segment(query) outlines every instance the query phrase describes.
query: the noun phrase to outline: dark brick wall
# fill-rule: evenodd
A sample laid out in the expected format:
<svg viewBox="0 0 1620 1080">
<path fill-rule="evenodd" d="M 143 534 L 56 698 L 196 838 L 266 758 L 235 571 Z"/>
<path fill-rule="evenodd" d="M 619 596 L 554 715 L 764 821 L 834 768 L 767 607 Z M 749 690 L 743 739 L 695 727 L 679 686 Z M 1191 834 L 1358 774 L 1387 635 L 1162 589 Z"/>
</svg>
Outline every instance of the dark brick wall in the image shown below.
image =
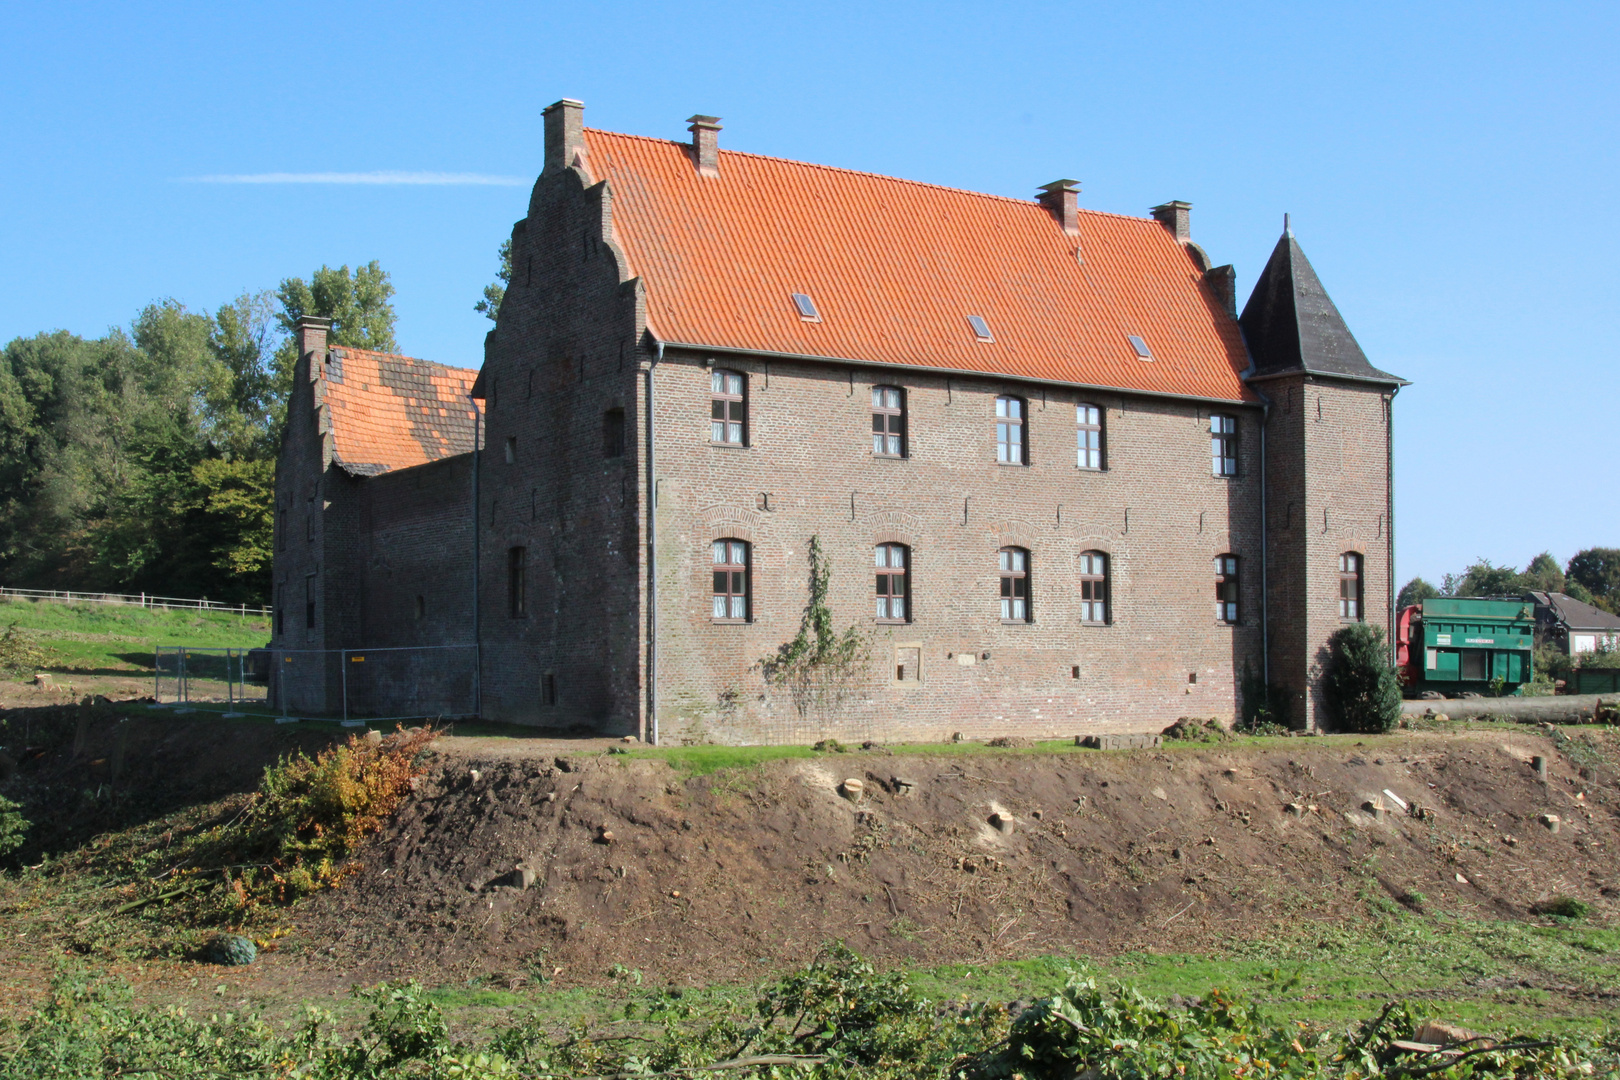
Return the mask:
<svg viewBox="0 0 1620 1080">
<path fill-rule="evenodd" d="M 1293 692 L 1293 721 L 1315 729 L 1325 723 L 1320 687 L 1328 640 L 1343 624 L 1339 616 L 1339 556 L 1349 550 L 1362 554 L 1364 620 L 1390 629 L 1390 505 L 1388 486 L 1389 390 L 1374 385 L 1296 377 L 1266 381 L 1262 387 L 1273 403 L 1268 434 L 1270 463 L 1271 625 L 1272 679 Z"/>
<path fill-rule="evenodd" d="M 487 434 L 480 464 L 479 539 L 484 715 L 494 719 L 562 727 L 583 725 L 615 734 L 642 731 L 641 667 L 645 640 L 639 596 L 640 506 L 638 365 L 645 355 L 636 347 L 642 323 L 639 283 L 629 279 L 622 254 L 612 244 L 610 193 L 573 168 L 555 168 L 542 175 L 535 186 L 528 215 L 512 233 L 514 274 L 495 330 L 488 336 L 483 374 Z M 508 552 L 525 549 L 525 613 L 516 618 L 509 611 Z M 625 413 L 625 448 L 618 458 L 604 454 L 604 414 L 612 408 Z M 542 703 L 541 680 L 549 672 L 556 687 L 556 704 Z"/>
</svg>

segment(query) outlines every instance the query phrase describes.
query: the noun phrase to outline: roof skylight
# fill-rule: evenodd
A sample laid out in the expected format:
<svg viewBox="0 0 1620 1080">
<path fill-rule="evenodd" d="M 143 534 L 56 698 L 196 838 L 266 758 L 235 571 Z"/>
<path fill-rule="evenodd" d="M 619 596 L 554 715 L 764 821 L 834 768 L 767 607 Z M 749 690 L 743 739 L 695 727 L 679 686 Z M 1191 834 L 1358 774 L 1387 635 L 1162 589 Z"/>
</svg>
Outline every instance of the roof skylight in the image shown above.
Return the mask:
<svg viewBox="0 0 1620 1080">
<path fill-rule="evenodd" d="M 993 342 L 994 340 L 986 319 L 980 315 L 968 315 L 967 319 L 978 341 L 983 342 Z"/>
<path fill-rule="evenodd" d="M 821 318 L 813 300 L 805 293 L 792 293 L 791 298 L 802 320 L 820 322 Z"/>
<path fill-rule="evenodd" d="M 1140 359 L 1150 361 L 1154 359 L 1150 349 L 1145 341 L 1142 337 L 1135 335 L 1128 335 L 1128 340 L 1136 354 Z"/>
</svg>

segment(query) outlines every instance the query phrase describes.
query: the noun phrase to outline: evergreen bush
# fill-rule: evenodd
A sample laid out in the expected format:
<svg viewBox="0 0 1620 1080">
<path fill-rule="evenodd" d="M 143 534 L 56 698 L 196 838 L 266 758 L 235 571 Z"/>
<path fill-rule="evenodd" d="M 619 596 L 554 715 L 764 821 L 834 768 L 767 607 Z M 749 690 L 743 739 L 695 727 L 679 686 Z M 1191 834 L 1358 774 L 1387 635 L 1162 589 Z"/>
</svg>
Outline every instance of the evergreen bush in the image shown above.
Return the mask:
<svg viewBox="0 0 1620 1080">
<path fill-rule="evenodd" d="M 1390 663 L 1385 633 L 1381 627 L 1359 622 L 1346 625 L 1329 639 L 1330 661 L 1323 682 L 1323 689 L 1330 718 L 1337 729 L 1357 733 L 1383 733 L 1394 729 L 1400 718 L 1401 694 L 1397 670 Z"/>
</svg>

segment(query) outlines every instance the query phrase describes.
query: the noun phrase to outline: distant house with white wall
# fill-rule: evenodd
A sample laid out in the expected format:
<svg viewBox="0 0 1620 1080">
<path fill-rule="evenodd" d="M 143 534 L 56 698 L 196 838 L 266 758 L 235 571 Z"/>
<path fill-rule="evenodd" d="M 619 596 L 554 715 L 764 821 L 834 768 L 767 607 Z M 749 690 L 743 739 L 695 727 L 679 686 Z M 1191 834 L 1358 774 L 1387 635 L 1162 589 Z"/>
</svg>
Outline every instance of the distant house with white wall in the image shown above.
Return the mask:
<svg viewBox="0 0 1620 1080">
<path fill-rule="evenodd" d="M 1530 592 L 1525 595 L 1535 603 L 1538 630 L 1545 640 L 1556 644 L 1571 657 L 1604 649 L 1620 649 L 1620 617 L 1558 592 Z"/>
</svg>

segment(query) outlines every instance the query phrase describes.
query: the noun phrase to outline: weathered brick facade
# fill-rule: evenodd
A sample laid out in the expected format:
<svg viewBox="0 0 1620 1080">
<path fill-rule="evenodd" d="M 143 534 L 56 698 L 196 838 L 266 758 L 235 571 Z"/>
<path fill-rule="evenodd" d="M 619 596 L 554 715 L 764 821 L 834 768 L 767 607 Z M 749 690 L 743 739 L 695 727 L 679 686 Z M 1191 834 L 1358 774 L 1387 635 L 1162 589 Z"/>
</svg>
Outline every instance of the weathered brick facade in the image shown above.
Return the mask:
<svg viewBox="0 0 1620 1080">
<path fill-rule="evenodd" d="M 329 647 L 478 641 L 481 714 L 492 719 L 683 741 L 749 742 L 1059 735 L 1156 728 L 1181 715 L 1233 717 L 1246 666 L 1297 695 L 1295 723 L 1318 723 L 1321 650 L 1340 622 L 1340 555 L 1361 555 L 1363 618 L 1388 622 L 1390 570 L 1389 403 L 1400 381 L 1369 367 L 1345 329 L 1323 331 L 1320 286 L 1289 235 L 1242 316 L 1249 352 L 1232 313 L 1231 268 L 1213 268 L 1188 238 L 1186 203 L 1157 208 L 1158 223 L 1076 212 L 1072 181 L 1051 185 L 1038 206 L 953 192 L 943 211 L 992 215 L 984 232 L 1027 232 L 1029 254 L 1003 235 L 981 298 L 960 266 L 943 286 L 969 297 L 932 324 L 928 312 L 867 315 L 873 348 L 864 356 L 847 337 L 815 353 L 818 332 L 845 334 L 877 285 L 804 283 L 829 310 L 787 309 L 787 288 L 756 312 L 745 272 L 700 302 L 720 308 L 706 325 L 672 299 L 699 274 L 739 274 L 739 261 L 773 249 L 724 249 L 728 212 L 706 206 L 749 161 L 712 148 L 719 124 L 695 117 L 690 180 L 655 177 L 672 144 L 585 132 L 578 103 L 560 102 L 546 111 L 546 166 L 512 235 L 513 275 L 473 395 L 485 403 L 482 449 L 368 476 L 336 469 L 321 406 L 319 327 L 311 329 L 278 480 L 277 619 L 306 578 L 320 591 L 315 630 L 278 631 L 277 642 Z M 835 626 L 870 635 L 872 659 L 840 709 L 801 711 L 760 665 L 798 631 L 808 598 L 811 537 L 833 563 L 828 599 Z M 1091 327 L 1073 362 L 1050 352 L 1051 305 L 1092 280 L 1117 329 Z M 902 624 L 875 618 L 873 551 L 880 543 L 905 546 L 911 604 Z M 748 545 L 748 618 L 714 618 L 714 541 Z M 711 441 L 711 377 L 716 368 L 744 376 L 747 435 L 740 446 Z M 905 455 L 873 454 L 873 386 L 904 391 Z M 1027 551 L 1028 621 L 1002 619 L 1000 549 Z M 996 398 L 1023 402 L 1025 463 L 997 462 Z M 1106 557 L 1108 612 L 1100 626 L 1082 618 L 1082 555 Z M 1077 404 L 1097 408 L 1103 441 L 1100 469 L 1077 460 Z M 1216 556 L 1238 557 L 1235 623 L 1216 616 Z M 1236 475 L 1212 470 L 1212 414 L 1235 424 Z M 927 236 L 873 257 L 871 279 L 930 252 Z M 1018 277 L 1048 258 L 1067 275 L 1046 298 Z M 837 172 L 752 159 L 813 177 L 813 198 L 837 198 Z M 932 334 L 956 335 L 914 361 L 885 359 Z M 295 510 L 306 488 L 320 493 L 307 541 Z M 965 313 L 984 311 L 995 338 L 975 348 Z M 927 199 L 944 190 L 906 184 L 894 198 Z M 1022 325 L 1018 297 L 1041 315 Z M 691 183 L 678 206 L 668 185 Z M 1325 339 L 1335 362 L 1317 363 Z"/>
</svg>

